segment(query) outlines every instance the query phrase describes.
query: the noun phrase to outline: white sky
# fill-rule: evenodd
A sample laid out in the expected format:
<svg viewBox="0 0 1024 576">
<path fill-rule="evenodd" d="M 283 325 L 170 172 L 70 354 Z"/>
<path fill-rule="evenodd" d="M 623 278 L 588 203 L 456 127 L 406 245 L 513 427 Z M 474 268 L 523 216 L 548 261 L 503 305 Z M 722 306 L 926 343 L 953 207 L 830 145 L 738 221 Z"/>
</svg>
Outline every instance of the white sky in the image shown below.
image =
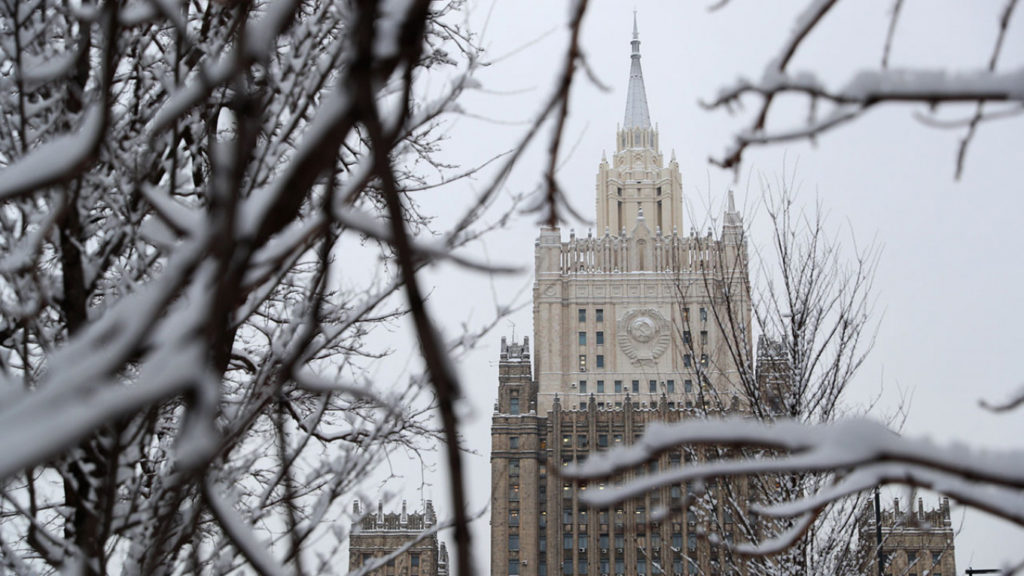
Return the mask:
<svg viewBox="0 0 1024 576">
<path fill-rule="evenodd" d="M 865 404 L 880 393 L 879 414 L 893 412 L 903 397 L 910 406 L 903 434 L 982 447 L 1020 447 L 1024 429 L 1021 412 L 995 416 L 977 407 L 979 399 L 1001 400 L 1024 381 L 1020 350 L 1024 349 L 1022 285 L 1024 186 L 1018 172 L 1024 163 L 1024 117 L 982 125 L 969 152 L 962 181 L 953 181 L 957 144 L 964 130 L 936 130 L 914 119 L 928 110 L 920 106 L 887 106 L 820 138 L 818 147 L 800 143 L 751 151 L 735 184 L 732 175 L 707 164 L 708 155 L 718 154 L 757 109 L 754 98 L 736 116 L 703 110 L 698 103 L 741 75 L 755 78 L 782 43 L 804 1 L 770 2 L 736 0 L 718 13 L 708 13 L 705 2 L 637 1 L 647 98 L 666 158 L 674 148 L 683 174 L 686 219 L 702 229 L 709 208 L 717 217 L 727 188 L 734 184 L 738 203 L 749 221 L 755 214 L 761 175 L 774 183 L 784 172 L 795 177 L 808 207 L 820 198 L 831 226 L 846 246 L 875 240 L 884 248 L 875 281 L 877 344 L 848 395 L 851 404 Z M 478 0 L 470 20 L 495 63 L 478 74 L 484 90 L 470 93 L 462 105 L 472 116 L 454 123 L 444 157 L 467 167 L 511 146 L 548 93 L 565 45 L 568 3 L 536 0 Z M 594 179 L 602 151 L 614 149 L 614 133 L 624 111 L 633 2 L 594 1 L 585 21 L 583 44 L 591 69 L 610 90 L 601 91 L 581 75 L 574 86 L 566 143 L 559 179 L 577 210 L 590 218 L 594 211 Z M 955 69 L 986 64 L 1003 0 L 907 0 L 892 52 L 891 66 Z M 532 333 L 529 297 L 536 219 L 527 215 L 507 230 L 491 236 L 477 249 L 495 262 L 522 266 L 523 275 L 488 279 L 444 268 L 429 275 L 432 307 L 452 334 L 466 321 L 478 325 L 493 316 L 495 300 L 527 305 L 511 317 L 517 338 Z M 859 0 L 842 3 L 800 52 L 791 69 L 813 69 L 834 87 L 860 68 L 878 68 L 892 0 Z M 499 336 L 512 334 L 510 322 L 460 365 L 473 419 L 465 435 L 478 455 L 469 457 L 473 509 L 486 507 L 489 497 L 489 428 L 496 387 Z M 998 567 L 1024 557 L 1024 530 L 954 507 L 954 523 L 963 522 L 956 544 L 958 569 Z M 509 193 L 526 193 L 540 183 L 546 141 L 532 149 L 508 184 Z M 428 212 L 465 204 L 489 180 L 483 177 L 422 200 Z M 1024 13 L 1016 13 L 1003 54 L 1003 69 L 1024 64 Z M 481 571 L 488 573 L 489 533 L 486 517 L 476 523 L 475 546 Z M 806 112 L 800 101 L 780 106 L 777 127 L 800 121 Z M 444 481 L 439 476 L 425 494 L 438 502 L 440 516 L 446 516 Z M 971 108 L 944 108 L 941 117 L 968 117 Z M 764 227 L 755 218 L 752 242 L 765 245 Z M 411 499 L 420 479 L 416 473 L 407 479 Z"/>
</svg>

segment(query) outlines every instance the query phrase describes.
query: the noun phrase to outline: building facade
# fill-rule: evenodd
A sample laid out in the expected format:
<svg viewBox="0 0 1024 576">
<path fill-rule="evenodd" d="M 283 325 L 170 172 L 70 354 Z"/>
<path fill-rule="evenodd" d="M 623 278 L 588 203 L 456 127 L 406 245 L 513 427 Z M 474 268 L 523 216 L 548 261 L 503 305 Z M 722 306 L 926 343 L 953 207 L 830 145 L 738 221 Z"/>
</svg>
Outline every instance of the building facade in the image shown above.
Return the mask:
<svg viewBox="0 0 1024 576">
<path fill-rule="evenodd" d="M 881 511 L 881 550 L 882 556 L 881 569 L 884 576 L 956 576 L 954 538 L 948 498 L 943 498 L 936 508 L 925 509 L 923 500 L 919 497 L 916 511 L 912 506 L 905 510 L 901 510 L 899 498 L 894 500 L 892 509 Z M 865 575 L 874 576 L 880 574 L 877 552 L 879 534 L 876 530 L 874 507 L 869 503 L 865 508 L 862 516 L 860 542 L 872 552 L 864 556 L 869 562 L 864 571 Z"/>
<path fill-rule="evenodd" d="M 436 516 L 432 503 L 427 501 L 423 512 L 408 513 L 403 500 L 401 513 L 384 511 L 383 504 L 379 503 L 375 513 L 363 509 L 357 500 L 353 505 L 353 511 L 358 521 L 354 523 L 349 542 L 349 572 L 367 568 L 366 574 L 374 576 L 448 576 L 448 555 L 444 543 L 439 543 L 436 531 Z"/>
<path fill-rule="evenodd" d="M 532 354 L 529 337 L 521 343 L 502 340 L 499 365 L 499 392 L 492 423 L 491 574 L 508 576 L 694 574 L 727 574 L 744 572 L 725 547 L 712 544 L 742 539 L 734 523 L 734 505 L 745 508 L 748 497 L 743 483 L 664 486 L 640 498 L 604 509 L 587 509 L 578 498 L 587 490 L 603 490 L 605 482 L 571 482 L 560 477 L 558 470 L 593 453 L 637 441 L 649 423 L 746 411 L 739 372 L 752 352 L 747 257 L 742 221 L 730 194 L 717 236 L 710 231 L 684 233 L 682 178 L 674 154 L 666 165 L 657 128 L 651 123 L 640 62 L 640 43 L 634 22 L 629 83 L 624 121 L 617 131 L 611 163 L 603 157 L 598 167 L 595 200 L 598 235 L 564 237 L 558 228 L 543 227 L 535 244 L 534 335 Z M 718 458 L 718 450 L 668 452 L 628 473 L 606 480 L 616 484 L 696 459 Z"/>
</svg>

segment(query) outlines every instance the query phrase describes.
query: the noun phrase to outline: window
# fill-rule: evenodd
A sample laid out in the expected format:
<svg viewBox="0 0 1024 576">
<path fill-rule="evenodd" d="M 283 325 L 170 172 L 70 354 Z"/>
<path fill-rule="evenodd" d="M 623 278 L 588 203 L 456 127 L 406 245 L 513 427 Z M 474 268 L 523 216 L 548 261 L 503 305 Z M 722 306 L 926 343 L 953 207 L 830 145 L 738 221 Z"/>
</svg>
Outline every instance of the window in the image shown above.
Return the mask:
<svg viewBox="0 0 1024 576">
<path fill-rule="evenodd" d="M 702 346 L 706 346 L 708 342 L 708 333 L 706 330 L 702 330 L 700 334 L 700 339 L 701 339 L 700 343 Z"/>
<path fill-rule="evenodd" d="M 598 380 L 596 385 L 597 387 L 597 392 L 600 393 L 605 393 L 604 382 L 603 380 Z"/>
<path fill-rule="evenodd" d="M 540 536 L 539 543 L 539 551 L 541 552 L 545 552 L 546 550 L 546 535 L 542 532 Z M 543 527 L 547 524 L 542 524 Z"/>
<path fill-rule="evenodd" d="M 420 566 L 420 553 L 410 553 L 410 565 L 415 568 Z"/>
<path fill-rule="evenodd" d="M 566 576 L 573 576 L 573 566 L 571 558 L 563 560 L 563 568 L 562 573 Z"/>
<path fill-rule="evenodd" d="M 635 393 L 639 393 L 639 380 L 633 380 L 632 383 L 632 392 Z"/>
<path fill-rule="evenodd" d="M 570 446 L 572 438 L 571 435 L 567 434 L 563 434 L 562 439 L 562 445 L 565 446 Z"/>
<path fill-rule="evenodd" d="M 596 356 L 596 367 L 599 368 L 604 368 L 604 355 L 600 354 Z"/>
<path fill-rule="evenodd" d="M 650 380 L 649 383 L 649 392 L 652 393 L 656 393 L 657 391 L 657 381 L 655 380 Z"/>
<path fill-rule="evenodd" d="M 508 564 L 508 574 L 511 576 L 517 576 L 520 574 L 519 569 L 520 564 L 518 558 L 512 558 L 514 559 L 509 559 Z"/>
<path fill-rule="evenodd" d="M 675 392 L 674 381 L 675 380 L 667 380 L 666 383 L 667 392 L 671 394 Z"/>
<path fill-rule="evenodd" d="M 700 360 L 701 366 L 706 368 L 707 367 L 709 362 L 708 359 L 708 355 L 706 354 L 702 354 Z"/>
<path fill-rule="evenodd" d="M 608 435 L 606 434 L 598 434 L 598 446 L 601 447 L 607 447 L 608 445 Z"/>
<path fill-rule="evenodd" d="M 595 343 L 598 345 L 604 345 L 604 332 L 602 331 L 597 331 L 596 334 L 596 339 Z"/>
<path fill-rule="evenodd" d="M 577 448 L 587 448 L 588 442 L 587 435 L 583 434 L 579 434 L 577 437 Z"/>
<path fill-rule="evenodd" d="M 586 322 L 586 309 L 578 309 L 578 321 L 581 322 Z"/>
<path fill-rule="evenodd" d="M 520 488 L 518 483 L 510 484 L 509 493 L 509 501 L 519 501 L 519 494 Z"/>
<path fill-rule="evenodd" d="M 622 444 L 623 437 L 622 434 L 614 434 L 613 439 L 614 444 L 618 445 Z"/>
<path fill-rule="evenodd" d="M 579 392 L 585 394 L 587 391 L 587 381 L 585 380 L 580 380 L 579 383 Z"/>
<path fill-rule="evenodd" d="M 683 338 L 684 344 L 689 345 L 691 344 L 692 340 L 691 336 L 691 332 L 689 330 L 685 330 L 683 333 Z"/>
<path fill-rule="evenodd" d="M 618 555 L 615 560 L 615 570 L 616 574 L 624 574 L 624 560 L 622 555 Z"/>
<path fill-rule="evenodd" d="M 684 367 L 688 368 L 692 367 L 692 359 L 690 354 L 685 354 L 683 358 Z"/>
<path fill-rule="evenodd" d="M 587 372 L 587 358 L 586 354 L 579 354 L 579 372 Z"/>
<path fill-rule="evenodd" d="M 614 392 L 617 393 L 622 393 L 622 381 L 620 380 L 615 380 L 614 383 Z"/>
<path fill-rule="evenodd" d="M 615 547 L 618 549 L 622 549 L 624 546 L 624 537 L 622 533 L 616 533 L 615 536 Z"/>
<path fill-rule="evenodd" d="M 684 381 L 684 392 L 688 393 L 692 393 L 693 391 L 693 385 L 692 380 L 688 379 Z"/>
<path fill-rule="evenodd" d="M 579 331 L 581 332 L 578 332 L 578 344 L 581 346 L 586 346 L 587 342 L 587 333 L 583 331 Z"/>
<path fill-rule="evenodd" d="M 646 560 L 642 555 L 641 557 L 642 552 L 638 551 L 637 567 L 637 571 L 639 575 L 646 575 Z"/>
<path fill-rule="evenodd" d="M 707 312 L 706 308 L 702 307 L 700 309 L 700 318 L 701 322 L 706 322 L 707 320 Z"/>
<path fill-rule="evenodd" d="M 693 533 L 689 533 L 687 537 L 687 547 L 690 552 L 695 551 L 697 543 L 696 540 L 696 535 Z"/>
<path fill-rule="evenodd" d="M 595 321 L 601 323 L 599 322 L 603 322 L 603 309 L 599 308 L 595 310 Z"/>
<path fill-rule="evenodd" d="M 509 526 L 519 526 L 519 510 L 511 510 L 509 513 Z"/>
<path fill-rule="evenodd" d="M 681 309 L 682 315 L 682 321 L 685 325 L 689 323 L 689 308 L 685 307 Z"/>
<path fill-rule="evenodd" d="M 514 397 L 510 399 L 510 403 L 509 414 L 516 415 L 520 414 L 519 397 Z"/>
<path fill-rule="evenodd" d="M 609 547 L 609 536 L 606 532 L 599 535 L 599 547 L 604 550 Z"/>
<path fill-rule="evenodd" d="M 520 549 L 519 542 L 519 536 L 516 532 L 508 535 L 508 549 L 512 551 L 517 551 Z"/>
<path fill-rule="evenodd" d="M 538 566 L 538 576 L 548 576 L 547 572 L 547 568 L 546 561 L 542 558 Z"/>
<path fill-rule="evenodd" d="M 572 546 L 572 533 L 564 533 L 563 536 L 563 550 L 571 550 Z"/>
<path fill-rule="evenodd" d="M 519 459 L 509 459 L 509 476 L 519 476 L 520 472 L 520 463 Z"/>
<path fill-rule="evenodd" d="M 519 447 L 519 440 L 518 436 L 513 436 L 509 437 L 509 445 L 510 449 L 518 449 Z"/>
</svg>

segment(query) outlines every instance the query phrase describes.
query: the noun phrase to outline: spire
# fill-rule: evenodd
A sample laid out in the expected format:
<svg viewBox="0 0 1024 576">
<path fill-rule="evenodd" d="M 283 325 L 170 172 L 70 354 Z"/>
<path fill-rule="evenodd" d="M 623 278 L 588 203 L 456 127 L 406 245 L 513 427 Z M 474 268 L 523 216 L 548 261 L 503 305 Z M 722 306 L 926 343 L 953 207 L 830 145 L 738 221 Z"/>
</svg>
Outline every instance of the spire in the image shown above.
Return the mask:
<svg viewBox="0 0 1024 576">
<path fill-rule="evenodd" d="M 727 206 L 724 215 L 723 223 L 724 227 L 742 227 L 742 217 L 736 209 L 733 190 L 730 188 L 727 195 Z"/>
<path fill-rule="evenodd" d="M 633 26 L 631 63 L 625 114 L 623 126 L 624 129 L 637 128 L 651 128 L 651 122 L 647 102 L 640 60 L 640 42 L 637 24 L 636 11 L 634 11 L 634 21 Z"/>
</svg>

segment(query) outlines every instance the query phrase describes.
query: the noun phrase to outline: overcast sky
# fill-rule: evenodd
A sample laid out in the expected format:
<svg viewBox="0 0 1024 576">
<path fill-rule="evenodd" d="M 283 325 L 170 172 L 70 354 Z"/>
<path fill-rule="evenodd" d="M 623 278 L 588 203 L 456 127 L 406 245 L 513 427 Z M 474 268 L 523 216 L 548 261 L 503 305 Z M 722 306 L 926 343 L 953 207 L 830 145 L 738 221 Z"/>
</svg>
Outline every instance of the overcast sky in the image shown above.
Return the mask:
<svg viewBox="0 0 1024 576">
<path fill-rule="evenodd" d="M 763 224 L 757 215 L 761 179 L 793 178 L 807 206 L 819 201 L 829 214 L 829 227 L 849 249 L 875 241 L 883 248 L 875 283 L 877 342 L 848 396 L 850 405 L 864 405 L 878 396 L 877 415 L 892 414 L 903 399 L 910 410 L 902 433 L 943 443 L 960 442 L 979 447 L 1020 447 L 1024 439 L 1023 414 L 993 415 L 977 407 L 980 399 L 1001 400 L 1024 381 L 1022 272 L 1024 199 L 1024 118 L 982 125 L 969 152 L 962 180 L 954 182 L 955 155 L 963 130 L 938 130 L 915 119 L 930 112 L 922 106 L 887 106 L 820 138 L 816 148 L 804 142 L 751 151 L 738 176 L 708 165 L 708 156 L 719 154 L 756 109 L 755 99 L 734 116 L 702 109 L 698 103 L 740 76 L 757 77 L 783 41 L 804 2 L 736 1 L 716 13 L 707 12 L 707 2 L 636 1 L 648 101 L 666 158 L 674 149 L 683 174 L 686 224 L 704 227 L 708 214 L 719 215 L 726 190 L 733 185 L 740 207 L 752 225 L 752 244 L 767 245 Z M 471 24 L 494 62 L 477 75 L 483 86 L 462 103 L 470 115 L 454 124 L 444 157 L 467 167 L 510 147 L 550 90 L 565 44 L 566 3 L 549 0 L 473 1 Z M 496 387 L 499 336 L 532 334 L 529 294 L 536 221 L 527 216 L 474 248 L 495 262 L 523 266 L 524 274 L 490 279 L 446 269 L 433 271 L 431 305 L 452 335 L 464 321 L 479 324 L 494 315 L 494 301 L 527 304 L 460 365 L 470 400 L 471 425 L 465 433 L 478 455 L 470 457 L 473 507 L 486 507 L 489 493 L 489 428 Z M 616 126 L 623 121 L 633 2 L 594 1 L 584 23 L 583 46 L 590 66 L 606 92 L 580 75 L 574 85 L 566 141 L 572 150 L 561 159 L 560 182 L 581 214 L 593 218 L 595 174 L 603 151 L 613 151 Z M 891 67 L 955 68 L 983 66 L 988 60 L 1003 0 L 907 0 L 892 51 Z M 857 0 L 843 3 L 808 42 L 791 68 L 813 70 L 834 87 L 859 69 L 879 67 L 891 0 Z M 954 507 L 954 523 L 963 523 L 956 541 L 958 569 L 998 567 L 1022 557 L 1024 530 Z M 528 193 L 540 183 L 545 146 L 534 146 L 508 184 L 509 193 Z M 445 206 L 463 203 L 488 180 L 483 177 L 422 201 L 445 217 Z M 1019 9 L 1003 52 L 1003 69 L 1024 64 L 1024 16 Z M 799 122 L 807 112 L 804 101 L 781 104 L 775 126 Z M 487 517 L 476 523 L 476 547 L 481 568 L 486 571 L 489 537 Z M 443 479 L 425 492 L 438 501 L 445 515 Z M 943 118 L 969 117 L 971 108 L 938 110 Z M 583 233 L 586 222 L 563 226 Z M 907 494 L 891 489 L 889 497 Z"/>
</svg>

